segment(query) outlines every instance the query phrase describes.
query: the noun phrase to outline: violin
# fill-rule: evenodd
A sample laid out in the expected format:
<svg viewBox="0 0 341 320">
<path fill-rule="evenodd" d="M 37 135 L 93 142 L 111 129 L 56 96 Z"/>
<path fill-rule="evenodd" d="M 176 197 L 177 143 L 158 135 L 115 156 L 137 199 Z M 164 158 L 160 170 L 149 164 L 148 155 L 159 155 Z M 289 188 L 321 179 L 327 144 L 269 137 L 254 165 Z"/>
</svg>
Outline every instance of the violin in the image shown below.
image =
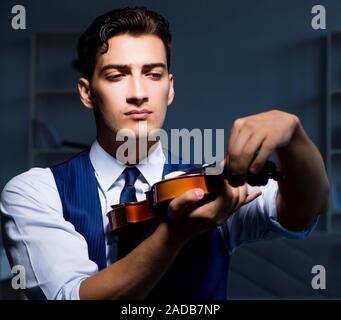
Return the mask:
<svg viewBox="0 0 341 320">
<path fill-rule="evenodd" d="M 170 201 L 179 196 L 190 189 L 199 188 L 203 190 L 205 196 L 196 204 L 199 206 L 214 200 L 218 195 L 223 186 L 224 175 L 209 175 L 205 174 L 205 169 L 215 165 L 215 163 L 199 167 L 195 167 L 188 170 L 175 177 L 162 180 L 154 184 L 149 191 L 145 192 L 146 199 L 138 202 L 130 202 L 111 206 L 112 210 L 107 215 L 109 222 L 109 230 L 110 234 L 117 234 L 123 229 L 131 225 L 148 221 L 154 218 L 159 214 L 165 211 Z M 278 181 L 284 178 L 282 172 L 278 171 L 274 162 L 268 160 L 260 171 L 256 174 L 248 172 L 246 179 L 247 183 L 252 186 L 259 186 L 266 185 L 270 178 Z"/>
</svg>

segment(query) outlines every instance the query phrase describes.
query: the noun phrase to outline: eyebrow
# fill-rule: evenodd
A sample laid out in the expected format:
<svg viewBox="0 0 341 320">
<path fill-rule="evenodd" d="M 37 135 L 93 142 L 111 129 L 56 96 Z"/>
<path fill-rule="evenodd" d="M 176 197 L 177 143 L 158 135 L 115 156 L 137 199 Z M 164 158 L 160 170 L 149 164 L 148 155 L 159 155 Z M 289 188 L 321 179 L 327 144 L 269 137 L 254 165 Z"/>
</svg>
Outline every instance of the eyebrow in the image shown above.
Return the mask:
<svg viewBox="0 0 341 320">
<path fill-rule="evenodd" d="M 110 64 L 103 66 L 100 71 L 100 74 L 102 74 L 106 71 L 111 69 L 115 69 L 119 71 L 127 73 L 130 72 L 131 68 L 129 65 L 123 64 Z M 160 67 L 166 70 L 167 70 L 166 64 L 162 63 L 149 63 L 151 64 L 146 64 L 142 66 L 142 72 L 145 72 L 149 70 L 153 69 L 157 67 Z"/>
</svg>

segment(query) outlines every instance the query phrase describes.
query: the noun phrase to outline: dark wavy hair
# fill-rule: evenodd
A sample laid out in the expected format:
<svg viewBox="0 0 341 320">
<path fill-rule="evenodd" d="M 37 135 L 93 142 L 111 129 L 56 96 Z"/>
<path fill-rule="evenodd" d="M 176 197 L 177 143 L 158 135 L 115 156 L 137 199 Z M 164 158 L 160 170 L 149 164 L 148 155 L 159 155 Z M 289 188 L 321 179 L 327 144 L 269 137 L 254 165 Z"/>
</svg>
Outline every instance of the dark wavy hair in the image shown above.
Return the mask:
<svg viewBox="0 0 341 320">
<path fill-rule="evenodd" d="M 108 40 L 113 36 L 126 33 L 134 35 L 151 34 L 155 35 L 163 41 L 166 52 L 168 71 L 170 67 L 170 47 L 172 38 L 169 27 L 168 21 L 161 15 L 144 7 L 127 7 L 125 8 L 115 9 L 97 17 L 81 36 L 78 41 L 77 49 L 78 53 L 78 59 L 75 63 L 75 67 L 80 71 L 82 77 L 91 80 L 96 64 L 96 54 L 98 49 L 101 48 L 100 54 L 105 54 L 108 50 Z"/>
</svg>

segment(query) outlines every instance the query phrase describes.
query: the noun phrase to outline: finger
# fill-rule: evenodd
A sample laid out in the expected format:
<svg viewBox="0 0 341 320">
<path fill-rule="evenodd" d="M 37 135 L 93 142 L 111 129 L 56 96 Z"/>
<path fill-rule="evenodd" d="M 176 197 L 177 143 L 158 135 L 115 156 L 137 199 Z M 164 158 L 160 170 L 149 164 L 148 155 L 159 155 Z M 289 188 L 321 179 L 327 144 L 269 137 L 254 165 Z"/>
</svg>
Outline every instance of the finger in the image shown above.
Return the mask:
<svg viewBox="0 0 341 320">
<path fill-rule="evenodd" d="M 225 175 L 227 179 L 228 174 L 229 176 L 230 162 L 230 158 L 229 153 L 230 155 L 230 150 L 233 150 L 234 145 L 237 140 L 237 138 L 242 128 L 243 123 L 243 119 L 238 119 L 236 120 L 235 120 L 231 128 L 229 137 L 227 150 L 228 154 L 226 158 L 224 171 L 224 175 Z"/>
<path fill-rule="evenodd" d="M 255 158 L 257 152 L 261 147 L 266 137 L 264 132 L 260 131 L 256 132 L 254 132 L 245 143 L 244 142 L 243 149 L 238 153 L 239 159 L 239 171 L 235 172 L 241 174 L 246 174 L 248 171 L 251 164 Z M 240 136 L 241 138 L 242 134 L 241 132 Z"/>
<path fill-rule="evenodd" d="M 228 151 L 229 154 L 235 154 L 239 155 L 243 149 L 245 144 L 246 144 L 253 132 L 250 128 L 246 127 L 243 127 L 239 129 L 238 134 L 231 138 Z"/>
<path fill-rule="evenodd" d="M 262 194 L 261 190 L 257 190 L 249 194 L 248 193 L 247 185 L 245 184 L 242 186 L 234 189 L 238 190 L 238 196 L 235 198 L 238 199 L 237 203 L 235 204 L 235 208 L 237 209 L 246 204 L 254 200 Z"/>
<path fill-rule="evenodd" d="M 181 195 L 180 196 L 173 199 L 169 204 L 167 212 L 168 217 L 172 219 L 177 219 L 182 216 L 182 214 L 187 211 L 185 210 L 193 204 L 199 201 L 203 198 L 204 194 L 203 190 L 201 189 L 192 189 L 185 192 Z"/>
<path fill-rule="evenodd" d="M 236 140 L 237 136 L 238 136 L 243 124 L 244 119 L 239 119 L 235 120 L 231 128 L 230 133 L 229 139 L 228 142 L 228 150 L 232 149 L 233 145 Z"/>
<path fill-rule="evenodd" d="M 240 167 L 243 171 L 239 175 L 233 176 L 226 176 L 230 183 L 233 187 L 238 187 L 242 185 L 246 182 L 246 177 L 249 170 L 253 162 L 257 155 L 257 152 L 260 148 L 265 138 L 264 132 L 257 132 L 252 135 L 246 143 L 240 155 L 241 166 Z"/>
<path fill-rule="evenodd" d="M 241 175 L 246 174 L 247 169 L 249 164 L 248 160 L 251 161 L 250 156 L 253 157 L 249 153 L 245 148 L 245 147 L 252 136 L 252 131 L 247 128 L 241 130 L 235 141 L 233 145 L 228 151 L 228 158 L 229 160 L 227 166 L 227 171 L 229 175 Z"/>
<path fill-rule="evenodd" d="M 222 195 L 219 195 L 218 197 L 211 201 L 202 205 L 202 206 L 198 207 L 188 213 L 187 217 L 189 218 L 206 219 L 212 219 L 217 213 L 219 209 L 220 208 L 224 206 L 225 202 L 225 200 Z"/>
<path fill-rule="evenodd" d="M 273 152 L 275 150 L 275 146 L 265 140 L 262 144 L 260 148 L 256 157 L 251 164 L 250 169 L 251 172 L 255 174 L 256 173 L 260 171 L 264 166 L 265 163 L 269 157 Z"/>
<path fill-rule="evenodd" d="M 261 191 L 256 191 L 248 195 L 246 193 L 246 185 L 239 188 L 233 188 L 233 196 L 227 201 L 226 197 L 223 195 L 218 196 L 215 200 L 201 206 L 190 212 L 187 216 L 189 218 L 204 219 L 207 221 L 211 221 L 213 225 L 221 225 L 232 214 L 243 205 L 244 205 L 252 201 L 261 195 Z"/>
<path fill-rule="evenodd" d="M 258 190 L 252 193 L 247 195 L 244 201 L 244 204 L 247 204 L 251 202 L 257 198 L 262 194 L 262 191 Z"/>
</svg>

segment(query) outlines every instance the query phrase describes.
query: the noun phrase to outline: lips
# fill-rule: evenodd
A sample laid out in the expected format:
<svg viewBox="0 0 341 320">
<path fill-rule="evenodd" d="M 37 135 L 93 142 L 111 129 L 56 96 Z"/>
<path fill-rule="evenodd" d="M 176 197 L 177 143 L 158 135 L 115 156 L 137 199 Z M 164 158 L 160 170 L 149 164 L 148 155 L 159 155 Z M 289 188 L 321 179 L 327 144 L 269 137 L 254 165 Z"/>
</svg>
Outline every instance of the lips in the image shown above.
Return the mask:
<svg viewBox="0 0 341 320">
<path fill-rule="evenodd" d="M 132 110 L 128 112 L 125 113 L 125 115 L 133 119 L 138 120 L 144 120 L 148 118 L 149 114 L 153 113 L 152 112 L 146 109 L 139 109 L 137 110 Z"/>
</svg>

